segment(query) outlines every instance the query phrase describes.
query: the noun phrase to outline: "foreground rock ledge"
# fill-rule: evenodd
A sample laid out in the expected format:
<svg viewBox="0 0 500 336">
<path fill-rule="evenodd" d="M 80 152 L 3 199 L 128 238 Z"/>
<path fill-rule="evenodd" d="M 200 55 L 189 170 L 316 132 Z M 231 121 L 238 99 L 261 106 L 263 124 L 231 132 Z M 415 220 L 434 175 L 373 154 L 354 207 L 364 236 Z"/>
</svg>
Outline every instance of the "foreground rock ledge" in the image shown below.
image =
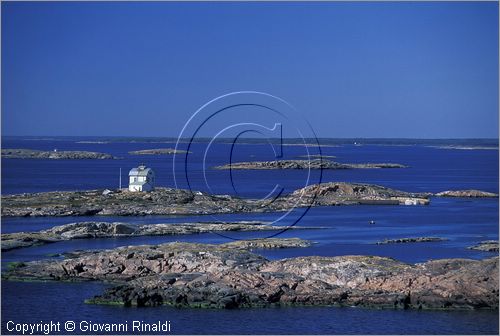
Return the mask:
<svg viewBox="0 0 500 336">
<path fill-rule="evenodd" d="M 281 197 L 273 201 L 245 199 L 227 195 L 211 195 L 206 193 L 172 188 L 157 188 L 151 192 L 145 193 L 131 192 L 122 190 L 104 195 L 102 190 L 32 193 L 2 196 L 2 205 L 1 212 L 2 216 L 83 216 L 102 215 L 125 216 L 160 215 L 191 215 L 225 213 L 283 211 L 298 207 L 367 204 L 396 205 L 411 205 L 428 204 L 429 193 L 411 193 L 369 184 L 334 182 L 330 182 L 308 186 Z"/>
<path fill-rule="evenodd" d="M 38 261 L 19 264 L 3 276 L 7 279 L 98 280 L 113 282 L 114 286 L 102 294 L 86 301 L 92 303 L 146 306 L 169 305 L 184 307 L 202 307 L 225 308 L 252 307 L 275 305 L 330 305 L 412 309 L 498 309 L 499 291 L 498 284 L 499 278 L 498 257 L 483 260 L 453 259 L 436 260 L 418 264 L 408 264 L 389 258 L 369 256 L 303 257 L 271 261 L 251 252 L 247 248 L 275 247 L 281 239 L 260 240 L 217 245 L 180 243 L 126 247 L 111 250 L 78 252 L 68 259 Z"/>
<path fill-rule="evenodd" d="M 289 228 L 255 221 L 241 221 L 239 222 L 209 222 L 187 223 L 150 224 L 136 225 L 127 223 L 115 222 L 82 222 L 66 224 L 35 232 L 27 232 L 7 233 L 1 235 L 1 250 L 6 251 L 19 248 L 45 244 L 74 239 L 103 238 L 122 237 L 145 236 L 172 235 L 179 235 L 229 231 L 266 231 L 270 230 L 301 229 L 302 227 L 294 226 Z M 316 229 L 308 227 L 307 229 Z"/>
</svg>

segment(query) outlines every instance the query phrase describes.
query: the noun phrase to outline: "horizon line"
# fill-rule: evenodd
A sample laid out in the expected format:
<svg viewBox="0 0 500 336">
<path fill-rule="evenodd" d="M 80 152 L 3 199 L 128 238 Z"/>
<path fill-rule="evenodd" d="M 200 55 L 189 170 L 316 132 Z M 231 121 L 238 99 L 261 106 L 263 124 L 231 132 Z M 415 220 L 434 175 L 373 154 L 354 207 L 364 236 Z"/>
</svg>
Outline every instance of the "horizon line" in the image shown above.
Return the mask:
<svg viewBox="0 0 500 336">
<path fill-rule="evenodd" d="M 388 140 L 499 140 L 499 137 L 427 137 L 354 137 L 329 137 L 319 136 L 315 139 L 337 139 L 341 140 L 348 139 L 358 139 L 377 140 L 381 139 Z M 159 138 L 180 139 L 176 136 L 164 136 L 156 135 L 152 136 L 138 135 L 66 135 L 3 135 L 2 133 L 1 138 L 8 137 L 29 137 L 27 138 L 37 137 L 72 138 Z M 256 140 L 260 139 L 265 140 L 264 138 L 258 137 L 242 137 L 239 139 L 249 139 Z M 283 137 L 281 139 L 302 139 L 299 137 Z M 210 139 L 209 135 L 205 137 L 202 136 L 195 139 Z M 232 137 L 222 137 L 218 139 L 232 139 Z M 316 138 L 307 137 L 303 139 L 314 139 Z M 183 137 L 182 139 L 189 139 L 189 137 Z M 277 137 L 271 139 L 280 139 Z"/>
</svg>

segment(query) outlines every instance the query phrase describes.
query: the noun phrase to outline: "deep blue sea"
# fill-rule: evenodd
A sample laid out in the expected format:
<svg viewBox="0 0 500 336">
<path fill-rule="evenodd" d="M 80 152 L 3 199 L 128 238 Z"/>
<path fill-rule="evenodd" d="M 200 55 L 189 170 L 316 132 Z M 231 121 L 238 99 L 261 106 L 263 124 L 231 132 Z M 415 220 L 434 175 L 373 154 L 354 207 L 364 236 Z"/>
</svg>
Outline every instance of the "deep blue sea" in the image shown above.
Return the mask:
<svg viewBox="0 0 500 336">
<path fill-rule="evenodd" d="M 441 148 L 456 143 L 452 141 L 386 140 L 349 140 L 320 139 L 322 155 L 337 156 L 333 160 L 344 163 L 390 162 L 408 165 L 406 169 L 368 169 L 317 171 L 296 170 L 284 171 L 232 171 L 214 170 L 215 166 L 229 163 L 232 145 L 218 142 L 207 149 L 206 143 L 192 143 L 188 157 L 176 155 L 174 180 L 173 156 L 140 156 L 127 154 L 132 150 L 174 147 L 176 142 L 166 139 L 38 138 L 4 137 L 1 148 L 14 148 L 100 151 L 118 156 L 119 160 L 52 160 L 2 159 L 2 195 L 61 190 L 113 189 L 118 187 L 121 167 L 123 187 L 127 185 L 128 170 L 142 162 L 155 170 L 158 185 L 184 188 L 256 198 L 263 197 L 276 187 L 287 193 L 311 183 L 337 181 L 373 183 L 406 191 L 435 192 L 453 189 L 478 189 L 498 193 L 498 141 L 460 141 L 461 146 L 479 146 L 484 149 L 463 149 Z M 147 308 L 129 308 L 110 306 L 86 305 L 84 300 L 102 291 L 106 285 L 99 283 L 18 282 L 2 281 L 2 333 L 9 334 L 5 324 L 9 321 L 20 323 L 86 321 L 97 323 L 121 323 L 139 320 L 151 323 L 168 320 L 174 334 L 499 334 L 498 311 L 412 311 L 325 307 L 299 307 L 228 310 L 178 309 L 169 307 Z M 499 199 L 432 198 L 430 206 L 351 206 L 311 208 L 295 226 L 301 229 L 286 230 L 281 236 L 309 239 L 314 242 L 313 247 L 303 248 L 255 251 L 270 259 L 309 255 L 331 256 L 353 254 L 386 256 L 413 263 L 442 258 L 469 258 L 478 259 L 492 257 L 495 253 L 474 251 L 466 248 L 483 240 L 499 238 Z M 44 259 L 56 254 L 81 249 L 98 249 L 137 244 L 153 244 L 174 241 L 224 243 L 229 239 L 213 233 L 179 236 L 76 240 L 10 251 L 2 253 L 2 270 L 8 262 Z M 2 232 L 34 231 L 72 222 L 90 220 L 123 221 L 135 224 L 224 220 L 251 220 L 276 221 L 284 213 L 208 215 L 207 216 L 83 217 L 42 218 L 3 218 L 1 226 Z M 271 160 L 275 157 L 269 144 L 242 141 L 233 147 L 231 161 Z M 391 238 L 437 236 L 448 240 L 431 243 L 376 245 L 376 241 Z M 317 154 L 318 148 L 287 144 L 281 148 L 285 159 L 299 158 L 310 153 Z M 285 227 L 293 223 L 304 213 L 304 209 L 296 209 L 277 224 Z M 269 233 L 230 233 L 234 239 L 253 238 Z"/>
</svg>

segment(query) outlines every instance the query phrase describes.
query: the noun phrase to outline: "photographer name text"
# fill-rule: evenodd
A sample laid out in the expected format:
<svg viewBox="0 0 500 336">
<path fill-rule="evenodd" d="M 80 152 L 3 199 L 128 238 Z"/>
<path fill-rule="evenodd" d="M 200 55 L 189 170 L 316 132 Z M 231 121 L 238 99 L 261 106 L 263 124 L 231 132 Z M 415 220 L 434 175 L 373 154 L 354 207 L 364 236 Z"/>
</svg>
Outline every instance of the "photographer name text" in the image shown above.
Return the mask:
<svg viewBox="0 0 500 336">
<path fill-rule="evenodd" d="M 104 332 L 115 333 L 119 332 L 144 333 L 158 332 L 167 333 L 171 331 L 171 325 L 170 321 L 157 321 L 152 323 L 141 321 L 125 321 L 121 323 L 102 323 L 90 321 L 81 321 L 77 322 L 69 320 L 64 322 L 56 322 L 52 321 L 46 322 L 41 321 L 36 323 L 18 323 L 14 321 L 7 321 L 6 326 L 7 331 L 12 333 L 26 335 L 43 334 L 47 335 L 52 334 L 57 334 L 63 332 L 88 333 L 93 333 L 97 332 L 104 333 Z"/>
</svg>

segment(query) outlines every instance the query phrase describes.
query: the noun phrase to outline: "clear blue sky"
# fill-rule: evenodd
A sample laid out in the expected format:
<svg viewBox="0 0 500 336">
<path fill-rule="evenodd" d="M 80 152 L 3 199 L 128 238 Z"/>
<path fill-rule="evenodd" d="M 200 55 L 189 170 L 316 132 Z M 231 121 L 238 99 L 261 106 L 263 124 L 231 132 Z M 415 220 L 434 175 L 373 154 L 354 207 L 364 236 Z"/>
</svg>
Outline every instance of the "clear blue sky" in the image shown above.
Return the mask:
<svg viewBox="0 0 500 336">
<path fill-rule="evenodd" d="M 498 137 L 498 3 L 162 3 L 2 3 L 2 134 L 7 135 L 96 135 L 177 136 L 183 124 L 196 109 L 212 98 L 231 91 L 250 90 L 264 91 L 286 99 L 303 112 L 319 137 L 400 137 L 437 138 Z"/>
</svg>

